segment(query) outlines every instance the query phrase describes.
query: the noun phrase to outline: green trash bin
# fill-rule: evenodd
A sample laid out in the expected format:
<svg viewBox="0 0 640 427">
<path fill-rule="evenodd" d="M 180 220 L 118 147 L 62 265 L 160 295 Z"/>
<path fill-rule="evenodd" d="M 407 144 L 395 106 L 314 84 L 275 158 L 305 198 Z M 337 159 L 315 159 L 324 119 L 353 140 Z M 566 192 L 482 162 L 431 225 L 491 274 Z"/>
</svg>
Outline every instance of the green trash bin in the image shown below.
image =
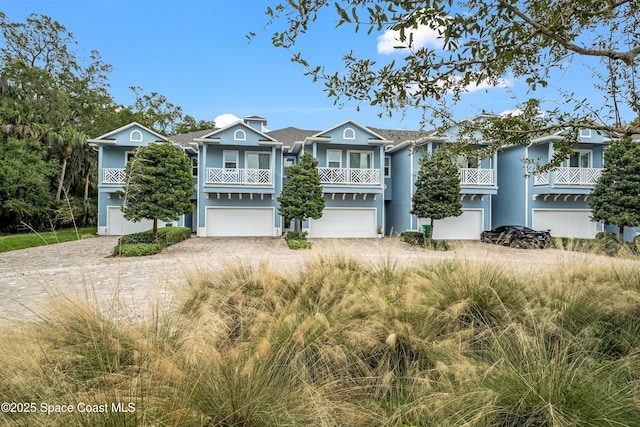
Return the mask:
<svg viewBox="0 0 640 427">
<path fill-rule="evenodd" d="M 423 227 L 423 232 L 426 237 L 429 237 L 431 228 L 430 224 L 425 224 L 421 227 Z"/>
</svg>

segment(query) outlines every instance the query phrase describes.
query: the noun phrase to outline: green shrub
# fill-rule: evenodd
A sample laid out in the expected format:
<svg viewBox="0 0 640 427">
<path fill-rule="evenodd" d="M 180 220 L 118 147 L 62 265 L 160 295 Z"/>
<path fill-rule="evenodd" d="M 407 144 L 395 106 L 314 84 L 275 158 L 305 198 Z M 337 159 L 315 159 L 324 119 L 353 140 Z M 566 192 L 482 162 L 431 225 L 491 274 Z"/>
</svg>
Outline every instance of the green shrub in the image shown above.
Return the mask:
<svg viewBox="0 0 640 427">
<path fill-rule="evenodd" d="M 556 238 L 552 239 L 551 247 L 579 252 L 584 252 L 600 254 L 610 256 L 615 256 L 627 254 L 638 254 L 638 245 L 631 242 L 624 242 L 617 240 L 616 236 L 608 232 L 604 233 L 598 233 L 595 239 L 577 238 Z"/>
<path fill-rule="evenodd" d="M 310 249 L 311 243 L 306 240 L 307 232 L 303 232 L 301 237 L 297 231 L 289 231 L 285 233 L 284 238 L 288 245 L 289 249 Z"/>
<path fill-rule="evenodd" d="M 286 240 L 288 245 L 290 249 L 310 249 L 311 245 L 311 243 L 305 239 L 290 239 Z"/>
<path fill-rule="evenodd" d="M 421 246 L 432 250 L 441 251 L 446 251 L 449 249 L 449 245 L 447 241 L 443 240 L 436 240 L 427 238 L 422 232 L 407 231 L 400 234 L 401 239 L 405 242 L 409 244 L 417 246 Z"/>
<path fill-rule="evenodd" d="M 190 238 L 191 234 L 190 228 L 186 227 L 167 227 L 163 228 L 158 228 L 157 239 L 153 238 L 152 230 L 148 230 L 143 232 L 131 234 L 123 236 L 119 239 L 119 244 L 159 243 L 164 247 L 171 245 Z"/>
<path fill-rule="evenodd" d="M 613 232 L 604 231 L 602 232 L 597 232 L 595 238 L 598 239 L 617 239 L 617 234 Z"/>
<path fill-rule="evenodd" d="M 303 232 L 301 237 L 297 231 L 289 231 L 285 233 L 284 238 L 286 240 L 292 240 L 290 239 L 297 240 L 306 240 L 307 234 L 307 232 Z"/>
<path fill-rule="evenodd" d="M 142 256 L 153 255 L 161 252 L 163 248 L 162 244 L 156 243 L 138 243 L 136 244 L 119 244 L 114 248 L 113 253 L 114 256 L 122 256 L 129 257 Z"/>
<path fill-rule="evenodd" d="M 186 227 L 166 227 L 158 229 L 157 239 L 153 238 L 152 230 L 148 230 L 143 232 L 122 236 L 118 241 L 117 245 L 113 251 L 113 256 L 139 256 L 152 255 L 160 252 L 163 248 L 190 238 L 191 234 L 190 228 Z"/>
<path fill-rule="evenodd" d="M 423 233 L 419 232 L 409 231 L 405 231 L 400 234 L 401 239 L 405 242 L 414 245 L 420 245 L 420 246 L 424 245 L 425 239 L 425 237 Z"/>
</svg>

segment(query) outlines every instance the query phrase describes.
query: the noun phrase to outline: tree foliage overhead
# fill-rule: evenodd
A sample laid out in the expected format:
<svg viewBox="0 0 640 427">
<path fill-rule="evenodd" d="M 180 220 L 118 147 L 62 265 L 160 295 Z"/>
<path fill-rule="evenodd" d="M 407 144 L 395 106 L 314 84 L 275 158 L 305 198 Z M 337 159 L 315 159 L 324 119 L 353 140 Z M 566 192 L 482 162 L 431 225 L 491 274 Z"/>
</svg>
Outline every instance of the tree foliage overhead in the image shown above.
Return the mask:
<svg viewBox="0 0 640 427">
<path fill-rule="evenodd" d="M 542 100 L 533 98 L 521 103 L 522 114 L 509 120 L 519 123 L 513 132 L 500 135 L 503 144 L 510 144 L 509 137 L 520 140 L 522 131 L 531 136 L 566 128 L 582 128 L 601 129 L 625 135 L 640 133 L 639 126 L 624 123 L 620 114 L 623 109 L 630 109 L 636 117 L 640 115 L 640 93 L 637 88 L 640 47 L 640 14 L 640 1 L 634 0 L 532 0 L 464 1 L 442 0 L 425 1 L 403 0 L 302 0 L 281 2 L 267 9 L 273 44 L 291 51 L 293 61 L 303 65 L 312 79 L 324 81 L 328 95 L 338 103 L 349 101 L 377 105 L 390 114 L 405 108 L 423 108 L 429 117 L 447 118 L 447 102 L 457 102 L 471 85 L 497 85 L 507 77 L 526 83 L 532 95 L 537 88 L 546 87 L 554 73 L 571 71 L 571 64 L 584 64 L 592 73 L 593 84 L 603 96 L 589 103 L 580 93 L 567 93 L 560 88 L 561 106 L 541 113 Z M 380 62 L 351 51 L 343 53 L 344 70 L 332 70 L 313 63 L 312 52 L 295 52 L 296 45 L 310 29 L 327 16 L 331 16 L 337 27 L 351 25 L 354 32 L 377 36 L 385 30 L 394 31 L 398 50 L 404 54 L 400 59 Z M 437 36 L 437 43 L 420 46 L 415 36 L 418 29 L 427 29 Z M 486 127 L 500 118 L 485 122 Z"/>
<path fill-rule="evenodd" d="M 180 215 L 190 212 L 193 208 L 190 199 L 194 191 L 193 178 L 188 157 L 184 152 L 177 149 L 170 143 L 161 143 L 139 148 L 132 161 L 128 162 L 126 167 L 127 183 L 125 188 L 123 212 L 126 218 L 135 222 L 145 219 L 153 220 L 153 228 L 154 238 L 157 238 L 157 221 L 176 221 Z"/>
<path fill-rule="evenodd" d="M 279 214 L 284 217 L 291 220 L 295 219 L 299 221 L 299 234 L 302 235 L 302 222 L 308 218 L 317 219 L 322 216 L 325 205 L 325 200 L 317 168 L 318 164 L 317 160 L 309 153 L 304 153 L 301 158 L 300 162 L 289 167 L 286 181 L 283 186 L 282 192 L 278 199 L 279 205 Z"/>
<path fill-rule="evenodd" d="M 438 147 L 433 153 L 425 153 L 420 162 L 420 166 L 415 184 L 415 191 L 412 197 L 412 209 L 410 213 L 420 218 L 430 218 L 430 232 L 429 239 L 433 235 L 434 221 L 462 214 L 462 204 L 460 200 L 460 178 L 458 168 L 453 162 L 447 150 Z"/>
<path fill-rule="evenodd" d="M 619 238 L 623 239 L 624 227 L 631 227 L 640 226 L 640 146 L 630 138 L 615 140 L 605 152 L 605 163 L 601 175 L 588 200 L 589 205 L 593 211 L 592 217 L 593 221 L 602 221 L 619 227 Z"/>
<path fill-rule="evenodd" d="M 68 197 L 71 201 L 73 214 L 82 215 L 81 225 L 94 224 L 96 215 L 95 203 L 97 188 L 97 154 L 87 143 L 88 138 L 101 135 L 135 121 L 166 135 L 175 131 L 192 131 L 199 127 L 212 128 L 212 122 L 202 121 L 197 122 L 190 116 L 183 116 L 182 109 L 157 92 L 145 93 L 140 87 L 131 87 L 137 100 L 130 106 L 118 105 L 110 95 L 108 78 L 112 67 L 102 61 L 99 53 L 93 49 L 86 55 L 73 35 L 64 25 L 44 15 L 30 14 L 24 22 L 13 22 L 0 11 L 0 143 L 5 144 L 0 151 L 5 155 L 21 153 L 24 159 L 30 159 L 30 164 L 20 161 L 11 163 L 15 169 L 10 176 L 23 177 L 24 183 L 30 183 L 32 175 L 44 180 L 42 186 L 37 186 L 29 197 L 16 190 L 8 180 L 0 181 L 0 203 L 6 206 L 8 194 L 21 199 L 11 201 L 11 205 L 26 207 L 12 210 L 13 214 L 3 216 L 0 231 L 15 229 L 16 221 L 23 221 L 37 228 L 48 222 L 55 226 L 64 225 L 71 213 L 59 215 L 69 204 L 61 198 Z M 34 195 L 43 198 L 36 203 L 32 200 Z M 51 167 L 57 168 L 57 173 L 51 174 Z M 22 142 L 20 149 L 13 145 Z"/>
</svg>

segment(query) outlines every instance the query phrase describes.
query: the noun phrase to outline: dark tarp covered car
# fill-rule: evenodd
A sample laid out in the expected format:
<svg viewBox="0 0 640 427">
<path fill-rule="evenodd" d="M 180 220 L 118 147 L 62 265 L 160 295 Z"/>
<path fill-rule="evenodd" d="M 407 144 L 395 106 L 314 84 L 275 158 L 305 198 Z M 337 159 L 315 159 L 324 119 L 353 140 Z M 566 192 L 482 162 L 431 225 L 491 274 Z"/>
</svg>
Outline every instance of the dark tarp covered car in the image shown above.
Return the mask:
<svg viewBox="0 0 640 427">
<path fill-rule="evenodd" d="M 481 241 L 514 247 L 535 247 L 544 248 L 549 246 L 551 242 L 550 230 L 542 231 L 538 231 L 524 226 L 508 225 L 504 225 L 481 233 Z"/>
</svg>

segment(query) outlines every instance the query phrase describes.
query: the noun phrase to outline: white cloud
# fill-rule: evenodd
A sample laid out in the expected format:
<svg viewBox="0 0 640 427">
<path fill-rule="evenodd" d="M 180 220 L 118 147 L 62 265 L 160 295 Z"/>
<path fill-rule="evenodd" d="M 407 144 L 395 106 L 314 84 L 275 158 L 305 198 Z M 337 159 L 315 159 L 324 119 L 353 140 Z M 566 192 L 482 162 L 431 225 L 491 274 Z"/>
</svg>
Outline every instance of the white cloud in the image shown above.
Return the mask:
<svg viewBox="0 0 640 427">
<path fill-rule="evenodd" d="M 213 119 L 217 128 L 222 128 L 227 126 L 233 123 L 240 121 L 241 119 L 234 115 L 229 113 L 219 115 Z"/>
<path fill-rule="evenodd" d="M 482 82 L 478 84 L 474 83 L 469 84 L 465 88 L 465 92 L 471 93 L 482 90 L 486 90 L 494 88 L 509 88 L 514 86 L 514 80 L 510 78 L 500 78 L 494 84 L 489 82 Z"/>
<path fill-rule="evenodd" d="M 400 41 L 400 31 L 388 30 L 377 38 L 377 51 L 381 54 L 391 54 L 398 51 L 397 46 L 403 46 L 408 47 L 409 33 L 413 34 L 413 39 L 412 48 L 417 49 L 417 48 L 428 47 L 439 49 L 443 49 L 443 41 L 438 31 L 427 26 L 418 26 L 418 28 L 405 32 L 407 39 L 404 43 Z"/>
</svg>

